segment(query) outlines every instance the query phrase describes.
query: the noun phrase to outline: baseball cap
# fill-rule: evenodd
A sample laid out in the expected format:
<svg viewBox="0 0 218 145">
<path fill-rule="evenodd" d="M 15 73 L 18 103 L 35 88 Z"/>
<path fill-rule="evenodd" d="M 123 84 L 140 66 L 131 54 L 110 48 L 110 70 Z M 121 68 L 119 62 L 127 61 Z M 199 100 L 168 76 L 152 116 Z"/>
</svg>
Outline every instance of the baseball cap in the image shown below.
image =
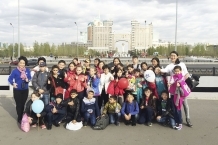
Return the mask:
<svg viewBox="0 0 218 145">
<path fill-rule="evenodd" d="M 90 60 L 89 59 L 85 59 L 84 62 L 86 63 L 90 63 Z"/>
</svg>

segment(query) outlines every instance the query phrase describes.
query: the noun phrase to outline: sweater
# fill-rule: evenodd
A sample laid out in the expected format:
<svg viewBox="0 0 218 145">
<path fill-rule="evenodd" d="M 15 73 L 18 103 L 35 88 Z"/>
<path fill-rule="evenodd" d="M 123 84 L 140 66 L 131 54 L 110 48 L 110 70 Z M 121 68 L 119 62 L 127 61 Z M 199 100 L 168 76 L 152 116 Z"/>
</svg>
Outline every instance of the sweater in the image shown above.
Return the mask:
<svg viewBox="0 0 218 145">
<path fill-rule="evenodd" d="M 137 102 L 133 101 L 132 103 L 124 102 L 122 107 L 121 110 L 121 114 L 123 115 L 127 114 L 128 116 L 128 114 L 135 115 L 139 113 L 139 107 Z"/>
<path fill-rule="evenodd" d="M 98 103 L 97 103 L 95 98 L 89 99 L 85 97 L 82 102 L 81 111 L 83 113 L 85 113 L 89 110 L 93 110 L 93 112 L 91 112 L 96 114 L 96 116 L 100 116 L 100 111 L 98 105 Z"/>
<path fill-rule="evenodd" d="M 28 82 L 26 82 L 27 81 L 21 79 L 21 77 L 20 79 L 21 73 L 16 67 L 11 73 L 9 76 L 8 80 L 11 85 L 13 85 L 13 83 L 16 83 L 17 84 L 17 88 L 13 88 L 16 90 L 27 90 L 28 88 Z M 26 74 L 29 81 L 31 80 L 30 69 L 26 68 Z M 25 82 L 25 87 L 23 89 L 22 87 L 22 83 Z"/>
<path fill-rule="evenodd" d="M 41 72 L 39 71 L 35 73 L 32 79 L 32 83 L 34 90 L 38 90 L 37 91 L 40 89 L 44 90 L 43 96 L 44 95 L 46 94 L 47 95 L 49 94 L 48 85 L 48 78 L 50 74 L 47 72 Z"/>
<path fill-rule="evenodd" d="M 121 110 L 121 108 L 120 104 L 115 102 L 116 103 L 111 104 L 113 103 L 107 102 L 105 106 L 104 105 L 103 114 L 112 113 L 116 113 L 116 108 L 119 110 Z"/>
<path fill-rule="evenodd" d="M 94 96 L 100 96 L 99 86 L 100 82 L 100 80 L 95 74 L 95 77 L 88 76 L 88 78 L 87 82 L 88 86 L 89 86 L 93 89 L 95 93 Z"/>
</svg>

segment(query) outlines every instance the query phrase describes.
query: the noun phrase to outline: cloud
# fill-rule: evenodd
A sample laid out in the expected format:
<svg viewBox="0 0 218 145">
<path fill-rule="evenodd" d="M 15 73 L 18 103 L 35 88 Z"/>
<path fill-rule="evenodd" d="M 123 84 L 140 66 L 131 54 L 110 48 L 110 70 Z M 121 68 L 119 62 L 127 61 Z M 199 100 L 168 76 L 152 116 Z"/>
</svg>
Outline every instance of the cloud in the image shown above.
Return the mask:
<svg viewBox="0 0 218 145">
<path fill-rule="evenodd" d="M 77 40 L 77 27 L 73 22 L 77 22 L 79 31 L 87 31 L 87 24 L 95 19 L 100 13 L 101 20 L 113 20 L 113 31 L 118 32 L 124 32 L 129 33 L 131 29 L 131 20 L 137 20 L 143 25 L 146 20 L 147 24 L 152 22 L 155 32 L 159 34 L 159 38 L 168 41 L 174 42 L 175 28 L 175 4 L 176 0 L 96 0 L 49 0 L 39 0 L 35 1 L 23 0 L 20 3 L 20 36 L 21 42 L 25 43 L 28 45 L 32 45 L 35 40 L 39 42 L 46 42 L 58 44 L 65 42 L 69 43 Z M 217 39 L 218 31 L 217 27 L 218 21 L 216 18 L 218 14 L 218 10 L 216 7 L 218 0 L 209 0 L 200 2 L 196 0 L 178 0 L 178 41 L 181 42 L 195 43 L 200 42 L 207 42 L 217 44 Z M 13 30 L 9 23 L 13 24 L 15 32 L 15 42 L 17 42 L 17 0 L 0 0 L 0 42 L 5 42 L 12 43 Z"/>
</svg>

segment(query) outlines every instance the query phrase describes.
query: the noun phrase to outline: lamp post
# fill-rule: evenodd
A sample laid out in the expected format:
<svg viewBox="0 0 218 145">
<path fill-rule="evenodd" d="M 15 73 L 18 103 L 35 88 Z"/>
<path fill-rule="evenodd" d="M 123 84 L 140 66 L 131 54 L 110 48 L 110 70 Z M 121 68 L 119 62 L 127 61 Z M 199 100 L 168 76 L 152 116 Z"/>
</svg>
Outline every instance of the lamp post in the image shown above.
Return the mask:
<svg viewBox="0 0 218 145">
<path fill-rule="evenodd" d="M 146 19 L 145 21 L 145 52 L 146 50 Z"/>
<path fill-rule="evenodd" d="M 76 21 L 75 24 L 77 27 L 77 49 L 76 54 L 78 58 L 78 26 Z"/>
<path fill-rule="evenodd" d="M 12 26 L 13 30 L 13 48 L 12 61 L 14 57 L 14 25 L 13 27 L 12 23 L 9 24 Z"/>
<path fill-rule="evenodd" d="M 176 21 L 175 34 L 175 51 L 177 51 L 177 22 L 178 8 L 178 0 L 176 0 Z"/>
<path fill-rule="evenodd" d="M 20 2 L 19 1 L 21 0 L 18 0 L 18 57 L 20 57 Z"/>
</svg>

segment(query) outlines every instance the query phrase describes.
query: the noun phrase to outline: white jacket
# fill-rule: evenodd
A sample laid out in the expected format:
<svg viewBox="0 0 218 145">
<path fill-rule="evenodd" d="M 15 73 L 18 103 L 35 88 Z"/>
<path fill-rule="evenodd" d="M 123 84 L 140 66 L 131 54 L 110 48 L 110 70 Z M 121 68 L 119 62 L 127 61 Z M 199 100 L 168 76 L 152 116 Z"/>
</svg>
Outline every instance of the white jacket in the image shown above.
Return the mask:
<svg viewBox="0 0 218 145">
<path fill-rule="evenodd" d="M 99 91 L 101 95 L 102 91 L 102 90 L 105 85 L 105 91 L 107 94 L 107 91 L 109 84 L 111 81 L 115 79 L 114 78 L 112 74 L 110 73 L 107 74 L 107 75 L 105 73 L 101 74 L 101 75 L 99 87 Z M 112 80 L 111 79 L 109 78 L 112 78 Z"/>
</svg>

